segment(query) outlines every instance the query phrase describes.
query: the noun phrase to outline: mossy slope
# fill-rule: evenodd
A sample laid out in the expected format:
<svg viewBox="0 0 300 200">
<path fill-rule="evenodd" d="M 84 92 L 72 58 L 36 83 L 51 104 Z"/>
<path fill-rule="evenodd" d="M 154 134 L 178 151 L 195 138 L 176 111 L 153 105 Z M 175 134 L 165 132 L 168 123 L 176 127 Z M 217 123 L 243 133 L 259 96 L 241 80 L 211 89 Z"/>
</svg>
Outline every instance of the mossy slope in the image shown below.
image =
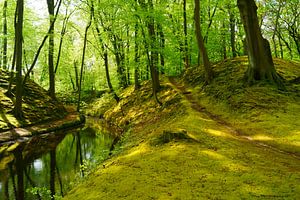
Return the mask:
<svg viewBox="0 0 300 200">
<path fill-rule="evenodd" d="M 189 70 L 184 76 L 184 80 L 187 85 L 191 85 L 190 90 L 197 99 L 198 103 L 205 107 L 208 111 L 218 115 L 238 130 L 241 130 L 242 134 L 249 136 L 252 140 L 259 141 L 283 150 L 300 155 L 300 84 L 292 81 L 300 77 L 300 63 L 292 62 L 279 59 L 274 59 L 275 66 L 277 71 L 285 80 L 286 91 L 279 91 L 276 87 L 264 82 L 258 82 L 252 86 L 246 86 L 243 81 L 244 75 L 248 65 L 248 61 L 247 57 L 242 57 L 230 60 L 226 60 L 213 66 L 216 74 L 216 76 L 211 85 L 204 85 L 201 68 L 194 68 Z"/>
<path fill-rule="evenodd" d="M 191 103 L 169 87 L 168 83 L 164 84 L 164 90 L 158 94 L 164 105 L 160 108 L 151 97 L 151 90 L 147 91 L 151 86 L 148 82 L 139 91 L 127 90 L 120 103 L 102 115 L 116 124 L 127 128 L 127 133 L 122 137 L 121 142 L 116 154 L 96 169 L 90 176 L 71 191 L 64 199 L 188 199 L 300 199 L 300 159 L 287 154 L 278 152 L 266 147 L 260 146 L 232 134 L 232 130 L 212 119 L 204 113 L 193 109 Z M 187 135 L 166 140 L 162 139 L 166 132 L 176 132 L 180 130 Z"/>
<path fill-rule="evenodd" d="M 65 110 L 63 106 L 57 102 L 52 100 L 49 96 L 45 90 L 32 81 L 28 80 L 25 85 L 23 93 L 23 103 L 22 105 L 24 118 L 22 121 L 18 121 L 12 114 L 13 105 L 14 99 L 15 85 L 13 82 L 12 89 L 13 97 L 7 96 L 6 92 L 9 84 L 9 73 L 1 68 L 0 71 L 0 131 L 4 131 L 15 127 L 19 127 L 27 125 L 36 124 L 45 121 L 62 118 L 66 114 Z"/>
</svg>

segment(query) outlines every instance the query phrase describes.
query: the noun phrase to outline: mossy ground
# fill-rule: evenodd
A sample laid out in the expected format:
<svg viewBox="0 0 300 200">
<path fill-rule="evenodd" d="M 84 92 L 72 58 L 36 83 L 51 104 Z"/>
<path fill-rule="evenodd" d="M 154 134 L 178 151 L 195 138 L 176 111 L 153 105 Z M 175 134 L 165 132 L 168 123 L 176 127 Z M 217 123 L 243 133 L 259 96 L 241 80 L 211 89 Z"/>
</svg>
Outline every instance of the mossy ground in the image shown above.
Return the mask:
<svg viewBox="0 0 300 200">
<path fill-rule="evenodd" d="M 250 138 L 256 141 L 263 142 L 267 144 L 286 151 L 300 155 L 300 83 L 292 83 L 293 80 L 300 76 L 300 63 L 286 61 L 279 59 L 274 59 L 275 66 L 277 71 L 285 80 L 286 91 L 279 91 L 276 87 L 264 82 L 249 86 L 244 85 L 243 79 L 248 63 L 247 57 L 241 57 L 233 60 L 229 60 L 219 63 L 214 66 L 216 73 L 216 77 L 211 85 L 205 86 L 201 78 L 201 70 L 191 69 L 185 76 L 185 81 L 188 83 L 192 82 L 195 87 L 190 87 L 190 92 L 196 97 L 198 102 L 202 105 L 209 111 L 218 115 L 237 129 Z"/>
<path fill-rule="evenodd" d="M 19 127 L 27 125 L 36 124 L 44 121 L 62 118 L 66 114 L 65 110 L 61 104 L 51 99 L 45 90 L 32 81 L 28 80 L 25 85 L 23 93 L 23 99 L 22 106 L 24 119 L 18 121 L 14 116 L 12 111 L 13 109 L 15 99 L 14 95 L 15 91 L 15 84 L 13 81 L 12 88 L 12 96 L 6 94 L 9 83 L 10 76 L 8 72 L 0 68 L 0 131 L 4 131 L 15 127 Z"/>
<path fill-rule="evenodd" d="M 232 129 L 213 119 L 205 113 L 192 108 L 191 102 L 169 86 L 169 82 L 164 84 L 164 90 L 159 93 L 159 97 L 164 106 L 159 107 L 151 96 L 150 83 L 146 84 L 137 92 L 129 88 L 122 97 L 123 99 L 118 105 L 108 110 L 103 116 L 119 126 L 124 126 L 128 130 L 121 140 L 120 146 L 116 148 L 116 154 L 101 165 L 85 180 L 70 192 L 64 199 L 169 199 L 300 199 L 300 162 L 299 158 L 255 143 L 233 134 Z M 281 135 L 287 138 L 286 146 L 278 146 L 282 149 L 297 153 L 299 138 L 294 134 L 295 139 L 290 138 L 293 130 L 300 131 L 296 120 L 290 120 L 294 117 L 299 119 L 299 113 L 289 112 L 292 110 L 283 106 L 289 118 L 285 120 L 285 128 L 278 126 L 276 121 L 264 121 L 263 116 L 267 116 L 266 120 L 275 113 L 282 111 L 276 108 L 266 108 L 242 106 L 231 111 L 231 106 L 225 98 L 217 100 L 214 95 L 204 95 L 203 93 L 214 89 L 212 85 L 211 88 L 195 88 L 189 90 L 193 93 L 199 93 L 198 103 L 206 102 L 208 111 L 212 110 L 219 114 L 231 123 L 250 135 L 252 130 L 260 129 L 262 134 L 273 139 L 278 131 L 285 130 Z M 241 93 L 255 95 L 266 97 L 257 103 L 257 98 L 250 99 L 256 104 L 263 105 L 269 93 L 259 91 L 271 91 L 271 94 L 278 94 L 277 90 L 269 89 L 264 86 L 256 86 L 247 89 Z M 161 140 L 166 132 L 171 132 L 181 130 L 188 136 L 165 140 Z M 253 124 L 243 117 L 243 113 L 247 117 L 261 109 L 261 115 L 256 115 L 262 122 Z M 291 95 L 279 94 L 284 98 L 288 99 L 293 108 L 297 106 L 297 95 Z M 243 100 L 248 100 L 242 95 L 235 101 L 236 105 Z M 264 132 L 268 128 L 260 126 L 268 124 L 273 129 Z M 225 87 L 216 81 L 216 86 Z M 229 111 L 235 115 L 222 113 Z M 285 117 L 283 109 L 281 117 Z M 252 124 L 252 129 L 247 127 Z M 209 102 L 212 98 L 215 102 Z"/>
</svg>

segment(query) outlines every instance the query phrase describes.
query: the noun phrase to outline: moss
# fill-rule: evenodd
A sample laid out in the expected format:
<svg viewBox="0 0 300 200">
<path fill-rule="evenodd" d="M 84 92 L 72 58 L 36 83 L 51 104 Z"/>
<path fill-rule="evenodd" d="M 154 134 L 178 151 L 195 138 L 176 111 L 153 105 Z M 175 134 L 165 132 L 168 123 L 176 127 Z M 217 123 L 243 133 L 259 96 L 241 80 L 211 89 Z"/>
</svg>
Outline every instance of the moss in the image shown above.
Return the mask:
<svg viewBox="0 0 300 200">
<path fill-rule="evenodd" d="M 235 135 L 230 127 L 213 119 L 205 112 L 200 112 L 192 108 L 191 102 L 181 96 L 168 86 L 158 94 L 165 106 L 158 107 L 148 91 L 148 85 L 144 85 L 141 90 L 128 92 L 117 107 L 111 108 L 103 117 L 123 126 L 126 120 L 130 122 L 128 132 L 121 138 L 121 147 L 116 154 L 96 169 L 88 178 L 78 185 L 63 198 L 66 199 L 196 199 L 300 199 L 299 171 L 300 160 L 294 157 L 251 142 Z M 227 102 L 222 99 L 215 99 L 214 94 L 205 96 L 206 89 L 201 91 L 191 87 L 190 92 L 200 95 L 198 100 L 206 106 L 209 111 L 214 110 L 217 114 L 230 111 L 226 118 L 238 128 L 247 127 L 241 119 L 246 116 L 252 116 L 254 120 L 269 118 L 277 107 L 263 102 L 258 105 L 265 105 L 257 108 L 248 105 L 254 103 L 253 99 L 248 101 L 247 106 L 240 106 L 233 112 Z M 278 110 L 295 109 L 296 104 L 288 102 Z M 269 141 L 274 137 L 271 135 L 257 135 L 256 139 Z M 257 93 L 264 94 L 265 89 L 258 86 Z M 263 101 L 267 100 L 275 104 L 272 98 L 265 96 Z M 237 97 L 236 103 L 242 99 L 246 99 L 246 97 Z M 298 122 L 296 117 L 293 121 L 296 127 Z M 152 145 L 158 141 L 164 145 Z M 295 141 L 299 130 L 294 133 Z M 286 115 L 292 114 L 287 120 L 291 120 L 293 112 Z M 236 61 L 236 65 L 243 60 L 241 60 Z M 240 92 L 234 89 L 230 91 Z M 282 133 L 283 137 L 288 135 Z M 227 98 L 228 94 L 223 95 Z"/>
<path fill-rule="evenodd" d="M 24 119 L 18 120 L 12 115 L 13 105 L 15 93 L 15 81 L 13 81 L 12 86 L 12 94 L 7 94 L 7 89 L 9 82 L 9 73 L 5 70 L 1 69 L 0 74 L 0 132 L 10 129 L 14 127 L 21 127 L 29 125 L 36 124 L 47 121 L 61 118 L 65 116 L 66 112 L 63 106 L 58 102 L 51 99 L 45 90 L 29 79 L 24 86 L 23 95 L 23 100 L 22 107 Z"/>
</svg>

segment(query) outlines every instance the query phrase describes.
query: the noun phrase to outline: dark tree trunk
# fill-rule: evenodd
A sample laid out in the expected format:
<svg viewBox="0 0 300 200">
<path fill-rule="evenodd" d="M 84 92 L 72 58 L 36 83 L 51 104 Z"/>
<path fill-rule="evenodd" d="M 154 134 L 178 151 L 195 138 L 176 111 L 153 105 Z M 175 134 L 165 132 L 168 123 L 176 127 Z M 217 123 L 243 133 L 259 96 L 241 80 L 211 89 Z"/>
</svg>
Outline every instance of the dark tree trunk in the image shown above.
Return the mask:
<svg viewBox="0 0 300 200">
<path fill-rule="evenodd" d="M 23 39 L 23 21 L 24 1 L 22 0 L 18 0 L 17 3 L 17 14 L 16 12 L 17 18 L 15 36 L 16 54 L 15 52 L 16 60 L 16 72 L 17 70 L 16 77 L 16 99 L 14 109 L 14 113 L 15 117 L 20 119 L 23 117 L 22 110 L 22 95 L 23 91 L 22 76 L 22 67 L 23 45 L 22 41 Z"/>
<path fill-rule="evenodd" d="M 137 22 L 135 25 L 135 62 L 134 77 L 134 81 L 135 89 L 139 89 L 140 86 L 139 81 L 139 61 L 140 63 L 139 50 L 138 37 L 139 33 L 138 24 Z"/>
<path fill-rule="evenodd" d="M 159 104 L 161 104 L 158 99 L 157 97 L 157 93 L 160 89 L 159 75 L 157 67 L 158 63 L 158 56 L 157 45 L 155 30 L 155 26 L 153 17 L 149 16 L 148 17 L 148 31 L 150 39 L 151 44 L 150 45 L 151 49 L 150 60 L 150 70 L 152 81 L 153 94 L 156 100 Z M 152 0 L 148 0 L 149 10 L 149 11 L 153 11 L 153 4 Z"/>
<path fill-rule="evenodd" d="M 165 59 L 164 55 L 165 47 L 165 37 L 162 26 L 159 24 L 157 25 L 159 40 L 160 38 L 160 54 L 159 52 L 160 58 L 160 70 L 161 74 L 164 74 L 165 72 L 164 68 L 165 66 Z"/>
<path fill-rule="evenodd" d="M 55 99 L 55 82 L 54 63 L 54 22 L 54 0 L 47 0 L 48 10 L 50 20 L 50 24 L 49 41 L 48 61 L 49 77 L 49 94 L 52 99 Z"/>
<path fill-rule="evenodd" d="M 188 68 L 189 66 L 189 60 L 188 41 L 187 24 L 187 15 L 186 11 L 187 13 L 186 6 L 186 0 L 183 0 L 183 20 L 184 36 L 184 62 L 185 68 Z"/>
<path fill-rule="evenodd" d="M 223 24 L 222 37 L 222 45 L 223 45 L 222 49 L 222 53 L 223 57 L 222 57 L 224 60 L 227 59 L 227 50 L 226 45 L 227 47 L 226 42 L 226 34 L 225 30 L 226 31 L 225 23 L 223 20 Z"/>
<path fill-rule="evenodd" d="M 194 18 L 195 24 L 195 29 L 197 41 L 198 47 L 202 57 L 204 66 L 205 74 L 205 79 L 207 83 L 210 83 L 212 81 L 213 77 L 213 71 L 210 64 L 208 56 L 203 39 L 201 31 L 200 18 L 200 0 L 195 0 Z"/>
<path fill-rule="evenodd" d="M 124 88 L 128 87 L 127 83 L 127 79 L 125 65 L 125 58 L 124 45 L 122 39 L 110 31 L 109 31 L 111 35 L 111 42 L 113 46 L 114 50 L 113 52 L 115 55 L 115 61 L 116 59 L 118 77 L 120 86 Z"/>
<path fill-rule="evenodd" d="M 90 9 L 91 9 L 89 22 L 87 24 L 85 29 L 84 40 L 84 44 L 82 52 L 82 58 L 81 62 L 80 77 L 79 82 L 78 95 L 77 110 L 79 113 L 80 109 L 81 95 L 82 84 L 83 74 L 84 67 L 85 55 L 86 50 L 87 42 L 88 31 L 90 27 L 92 22 L 92 18 L 94 10 L 93 5 L 92 5 Z"/>
<path fill-rule="evenodd" d="M 252 83 L 257 80 L 267 80 L 271 82 L 276 83 L 279 87 L 283 86 L 282 82 L 280 78 L 277 74 L 275 70 L 271 54 L 269 43 L 266 39 L 263 38 L 261 32 L 258 21 L 257 14 L 257 7 L 254 0 L 237 0 L 239 10 L 246 34 L 246 38 L 248 51 L 249 65 L 246 76 L 247 82 L 251 84 Z"/>
<path fill-rule="evenodd" d="M 3 12 L 3 63 L 2 65 L 5 70 L 7 67 L 7 0 L 4 1 Z"/>
<path fill-rule="evenodd" d="M 235 17 L 232 11 L 230 11 L 230 37 L 231 45 L 232 57 L 236 57 L 237 55 L 236 51 L 235 36 Z"/>
</svg>

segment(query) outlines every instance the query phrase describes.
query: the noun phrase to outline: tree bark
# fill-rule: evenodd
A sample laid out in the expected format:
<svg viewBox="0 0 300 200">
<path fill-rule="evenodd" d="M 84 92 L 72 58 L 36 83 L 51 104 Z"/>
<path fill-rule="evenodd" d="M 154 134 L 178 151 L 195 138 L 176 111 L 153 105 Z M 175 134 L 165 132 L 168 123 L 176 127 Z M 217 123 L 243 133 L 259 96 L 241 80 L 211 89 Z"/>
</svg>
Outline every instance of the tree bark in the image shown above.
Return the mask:
<svg viewBox="0 0 300 200">
<path fill-rule="evenodd" d="M 2 66 L 5 70 L 7 67 L 7 0 L 4 1 L 3 12 L 3 62 Z"/>
<path fill-rule="evenodd" d="M 187 23 L 187 15 L 186 11 L 187 13 L 186 6 L 186 0 L 183 0 L 183 20 L 184 36 L 184 62 L 185 68 L 188 68 L 189 66 L 189 55 L 188 40 Z"/>
<path fill-rule="evenodd" d="M 48 61 L 49 77 L 49 94 L 52 99 L 55 99 L 55 82 L 54 63 L 54 22 L 53 24 L 54 18 L 54 0 L 47 0 L 48 10 L 50 20 L 50 24 L 49 41 Z"/>
<path fill-rule="evenodd" d="M 135 90 L 139 89 L 140 86 L 139 81 L 139 64 L 140 60 L 139 53 L 139 49 L 138 38 L 139 34 L 138 23 L 136 23 L 135 26 L 135 63 L 134 76 L 134 80 Z"/>
<path fill-rule="evenodd" d="M 17 10 L 16 8 L 17 14 L 16 12 L 17 17 L 15 34 L 16 54 L 15 53 L 16 59 L 16 72 L 17 70 L 16 77 L 16 99 L 14 107 L 14 113 L 15 117 L 19 119 L 23 118 L 22 109 L 22 95 L 23 91 L 22 76 L 22 71 L 23 43 L 23 21 L 24 1 L 22 0 L 18 0 L 17 3 Z"/>
<path fill-rule="evenodd" d="M 148 17 L 148 31 L 150 39 L 151 44 L 150 45 L 151 49 L 150 60 L 150 71 L 152 80 L 152 84 L 153 94 L 158 104 L 160 104 L 162 103 L 158 100 L 157 93 L 160 89 L 159 74 L 157 69 L 158 61 L 157 43 L 156 38 L 154 21 L 153 17 L 149 16 Z M 153 11 L 153 4 L 152 0 L 148 0 L 149 12 Z"/>
<path fill-rule="evenodd" d="M 230 36 L 231 46 L 232 56 L 233 58 L 237 56 L 236 50 L 235 37 L 235 17 L 233 11 L 230 11 Z"/>
<path fill-rule="evenodd" d="M 210 64 L 207 52 L 203 39 L 201 31 L 200 18 L 200 0 L 195 0 L 194 18 L 195 24 L 195 30 L 198 47 L 202 57 L 204 66 L 205 74 L 205 79 L 208 84 L 212 81 L 213 77 L 213 71 Z"/>
<path fill-rule="evenodd" d="M 269 43 L 266 39 L 263 38 L 259 25 L 257 15 L 257 7 L 254 0 L 237 0 L 237 2 L 241 17 L 244 27 L 246 34 L 246 38 L 248 50 L 249 66 L 246 75 L 247 82 L 251 84 L 257 80 L 266 80 L 277 84 L 278 86 L 283 87 L 282 81 L 276 72 L 274 66 Z"/>
<path fill-rule="evenodd" d="M 80 110 L 81 94 L 82 82 L 84 66 L 85 57 L 85 53 L 87 44 L 87 41 L 88 31 L 91 25 L 92 21 L 92 15 L 93 17 L 92 13 L 94 12 L 93 9 L 94 11 L 93 4 L 90 9 L 91 9 L 90 17 L 89 21 L 86 26 L 85 31 L 84 40 L 84 44 L 83 48 L 82 57 L 80 73 L 79 85 L 78 92 L 78 96 L 77 109 L 78 113 Z"/>
</svg>

